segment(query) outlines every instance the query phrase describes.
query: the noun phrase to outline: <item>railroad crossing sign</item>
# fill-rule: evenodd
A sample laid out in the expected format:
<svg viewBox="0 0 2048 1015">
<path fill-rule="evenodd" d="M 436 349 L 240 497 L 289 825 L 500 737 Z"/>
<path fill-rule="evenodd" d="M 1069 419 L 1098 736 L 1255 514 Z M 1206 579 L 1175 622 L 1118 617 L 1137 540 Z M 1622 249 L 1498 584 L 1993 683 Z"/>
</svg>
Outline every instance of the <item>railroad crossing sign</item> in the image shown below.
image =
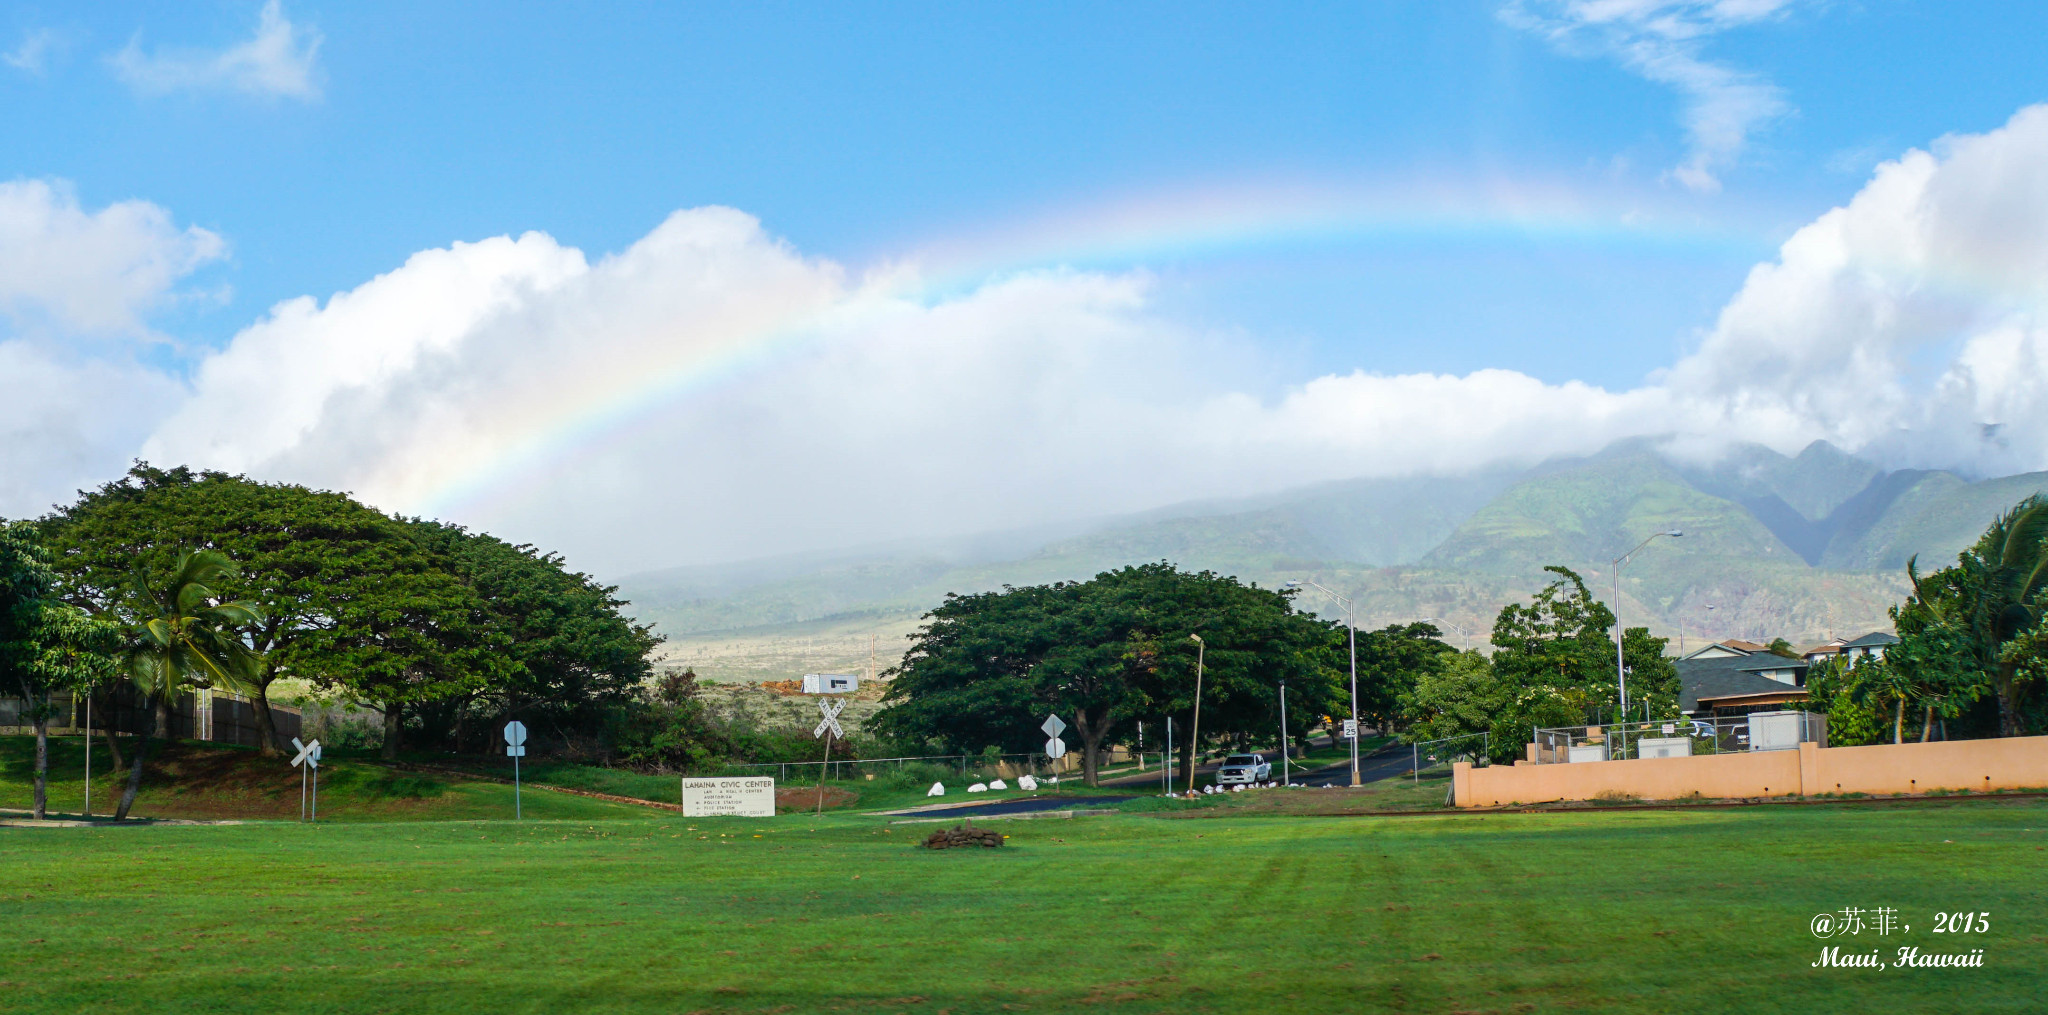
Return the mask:
<svg viewBox="0 0 2048 1015">
<path fill-rule="evenodd" d="M 814 730 L 814 737 L 824 738 L 828 730 L 834 736 L 845 740 L 844 731 L 837 719 L 845 704 L 845 700 L 820 699 L 819 706 L 823 719 Z"/>
<path fill-rule="evenodd" d="M 1040 728 L 1051 738 L 1058 738 L 1067 726 L 1056 714 L 1050 714 Z"/>
<path fill-rule="evenodd" d="M 302 779 L 302 804 L 301 817 L 303 821 L 308 819 L 307 774 L 312 773 L 312 790 L 310 814 L 313 820 L 317 820 L 317 770 L 321 755 L 321 743 L 316 739 L 309 744 L 303 743 L 295 736 L 291 742 L 297 753 L 290 764 L 301 769 Z"/>
<path fill-rule="evenodd" d="M 514 720 L 508 723 L 504 730 L 504 738 L 507 745 L 507 755 L 513 757 L 523 757 L 526 752 L 524 745 L 527 739 L 527 730 L 522 722 Z"/>
</svg>

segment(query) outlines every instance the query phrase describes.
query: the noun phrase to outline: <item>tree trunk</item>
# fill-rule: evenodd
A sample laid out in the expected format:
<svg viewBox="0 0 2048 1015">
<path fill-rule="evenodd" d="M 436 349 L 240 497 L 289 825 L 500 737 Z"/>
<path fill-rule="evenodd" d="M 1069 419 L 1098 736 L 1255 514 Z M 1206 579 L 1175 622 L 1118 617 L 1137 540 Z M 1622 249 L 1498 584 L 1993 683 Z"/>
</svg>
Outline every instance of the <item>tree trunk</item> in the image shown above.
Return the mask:
<svg viewBox="0 0 2048 1015">
<path fill-rule="evenodd" d="M 1903 721 L 1904 695 L 1897 697 L 1895 709 L 1894 740 L 1894 745 L 1903 743 Z"/>
<path fill-rule="evenodd" d="M 1085 709 L 1075 709 L 1075 728 L 1081 735 L 1083 750 L 1082 755 L 1083 775 L 1085 786 L 1099 787 L 1099 754 L 1100 746 L 1107 733 L 1108 721 L 1091 724 Z"/>
<path fill-rule="evenodd" d="M 1920 742 L 1924 743 L 1928 742 L 1931 736 L 1934 724 L 1934 708 L 1930 702 L 1925 707 L 1923 723 L 1923 729 Z"/>
<path fill-rule="evenodd" d="M 256 684 L 250 700 L 257 727 L 259 756 L 275 758 L 282 753 L 284 746 L 281 742 L 267 696 L 268 685 L 274 677 L 269 672 L 266 664 L 266 676 Z"/>
<path fill-rule="evenodd" d="M 402 723 L 403 703 L 393 703 L 383 710 L 383 742 L 381 750 L 381 757 L 386 760 L 397 760 Z"/>
<path fill-rule="evenodd" d="M 116 738 L 115 732 L 110 725 L 103 725 L 102 728 L 107 744 L 111 761 L 112 770 L 117 771 L 124 766 L 124 762 Z"/>
<path fill-rule="evenodd" d="M 161 696 L 152 694 L 145 706 L 145 715 L 152 717 L 145 720 L 145 727 L 135 747 L 128 779 L 114 817 L 116 821 L 125 819 L 137 794 L 151 738 L 155 731 L 155 717 L 162 711 L 157 707 Z"/>
<path fill-rule="evenodd" d="M 1999 736 L 2004 737 L 2018 736 L 2018 724 L 2013 702 L 2007 685 L 2001 683 L 1995 687 L 1997 704 L 1999 712 Z"/>
<path fill-rule="evenodd" d="M 38 821 L 46 818 L 48 756 L 48 727 L 47 708 L 38 712 L 35 723 L 35 752 L 33 782 L 33 818 Z"/>
<path fill-rule="evenodd" d="M 1186 789 L 1190 782 L 1197 756 L 1191 738 L 1183 735 L 1176 751 L 1179 763 L 1170 786 L 1177 792 Z"/>
</svg>

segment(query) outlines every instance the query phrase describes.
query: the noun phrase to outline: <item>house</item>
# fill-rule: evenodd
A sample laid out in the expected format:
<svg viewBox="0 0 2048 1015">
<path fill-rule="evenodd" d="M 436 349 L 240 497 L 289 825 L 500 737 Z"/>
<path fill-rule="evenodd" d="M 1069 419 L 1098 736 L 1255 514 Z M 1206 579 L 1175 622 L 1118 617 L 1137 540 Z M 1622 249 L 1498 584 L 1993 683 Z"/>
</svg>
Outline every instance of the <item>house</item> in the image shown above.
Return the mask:
<svg viewBox="0 0 2048 1015">
<path fill-rule="evenodd" d="M 1871 657 L 1881 659 L 1888 648 L 1899 643 L 1900 639 L 1894 635 L 1882 632 L 1871 632 L 1844 644 L 1841 650 L 1843 657 L 1852 664 L 1858 660 Z"/>
<path fill-rule="evenodd" d="M 1681 688 L 1679 707 L 1687 715 L 1743 715 L 1751 712 L 1778 710 L 1806 700 L 1805 675 L 1809 665 L 1802 659 L 1791 659 L 1770 653 L 1764 645 L 1733 640 L 1712 644 L 1676 660 Z"/>
<path fill-rule="evenodd" d="M 1886 649 L 1900 641 L 1895 635 L 1882 632 L 1871 632 L 1853 640 L 1835 638 L 1805 650 L 1802 655 L 1809 664 L 1817 664 L 1838 657 L 1851 664 L 1863 658 L 1882 658 Z"/>
</svg>

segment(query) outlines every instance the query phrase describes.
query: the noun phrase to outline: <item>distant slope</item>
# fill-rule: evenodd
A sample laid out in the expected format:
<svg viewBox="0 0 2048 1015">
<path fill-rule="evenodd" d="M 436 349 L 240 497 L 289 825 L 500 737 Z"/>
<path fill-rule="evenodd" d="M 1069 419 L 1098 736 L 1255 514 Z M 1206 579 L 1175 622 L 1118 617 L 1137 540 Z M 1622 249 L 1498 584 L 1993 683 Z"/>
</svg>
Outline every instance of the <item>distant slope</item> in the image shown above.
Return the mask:
<svg viewBox="0 0 2048 1015">
<path fill-rule="evenodd" d="M 1549 470 L 1512 486 L 1460 526 L 1446 541 L 1423 558 L 1422 565 L 1439 570 L 1469 570 L 1499 574 L 1526 573 L 1548 563 L 1564 563 L 1579 567 L 1602 565 L 1630 549 L 1654 532 L 1677 528 L 1685 534 L 1656 553 L 1682 559 L 1721 557 L 1795 560 L 1799 557 L 1741 505 L 1698 491 L 1659 455 L 1645 448 L 1623 448 Z"/>
<path fill-rule="evenodd" d="M 1065 530 L 998 534 L 921 551 L 906 547 L 832 557 L 794 558 L 632 575 L 620 583 L 636 614 L 672 639 L 665 651 L 705 676 L 756 679 L 865 668 L 871 641 L 883 667 L 892 664 L 920 615 L 950 594 L 1085 578 L 1116 567 L 1161 559 L 1273 586 L 1309 577 L 1355 598 L 1358 622 L 1370 626 L 1434 617 L 1463 628 L 1480 644 L 1502 604 L 1526 598 L 1547 580 L 1544 564 L 1573 566 L 1607 599 L 1612 559 L 1653 532 L 1678 527 L 1686 535 L 1650 546 L 1624 573 L 1620 606 L 1625 620 L 1670 636 L 1814 639 L 1889 627 L 1886 609 L 1903 595 L 1903 563 L 1915 552 L 1930 565 L 1946 562 L 2000 512 L 2048 484 L 2048 472 L 1973 483 L 1949 472 L 1885 471 L 1819 441 L 1790 458 L 1761 447 L 1740 448 L 1710 466 L 1671 461 L 1652 441 L 1635 439 L 1588 457 L 1553 461 L 1533 469 L 1454 479 L 1354 480 L 1236 500 L 1185 504 Z M 1335 616 L 1334 603 L 1305 593 L 1303 606 Z"/>
</svg>

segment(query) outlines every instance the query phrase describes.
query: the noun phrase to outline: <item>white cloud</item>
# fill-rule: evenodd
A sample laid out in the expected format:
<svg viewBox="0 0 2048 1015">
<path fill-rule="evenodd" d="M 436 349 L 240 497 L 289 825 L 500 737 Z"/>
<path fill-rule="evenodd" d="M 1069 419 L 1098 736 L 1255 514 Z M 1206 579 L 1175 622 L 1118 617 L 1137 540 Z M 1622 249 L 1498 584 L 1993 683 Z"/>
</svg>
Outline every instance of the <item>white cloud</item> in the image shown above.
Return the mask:
<svg viewBox="0 0 2048 1015">
<path fill-rule="evenodd" d="M 1954 138 L 1883 164 L 1855 198 L 1796 232 L 1772 262 L 1757 266 L 1691 355 L 1633 391 L 1544 382 L 1515 372 L 1321 376 L 1260 399 L 1272 362 L 1252 341 L 1188 330 L 1154 309 L 1144 273 L 1038 272 L 1005 277 L 941 299 L 918 296 L 914 270 L 862 276 L 779 243 L 748 215 L 722 207 L 680 211 L 627 250 L 593 261 L 539 233 L 434 249 L 327 301 L 287 300 L 198 365 L 178 405 L 165 405 L 165 378 L 111 365 L 100 375 L 55 371 L 25 347 L 0 347 L 0 366 L 34 397 L 0 413 L 0 430 L 23 434 L 49 419 L 74 438 L 29 442 L 57 458 L 8 460 L 0 510 L 54 500 L 53 483 L 14 479 L 44 469 L 69 479 L 119 445 L 150 457 L 353 491 L 385 509 L 436 514 L 568 552 L 577 565 L 609 571 L 1027 525 L 1351 476 L 1458 472 L 1594 450 L 1623 437 L 1660 434 L 1701 455 L 1734 441 L 1760 441 L 1790 452 L 1819 437 L 1900 465 L 1959 466 L 1995 473 L 2048 468 L 2048 238 L 2048 106 L 2023 110 L 1999 131 Z M 93 432 L 82 418 L 112 397 L 130 422 Z M 135 419 L 159 420 L 146 441 L 118 444 Z"/>
<path fill-rule="evenodd" d="M 183 399 L 182 385 L 159 371 L 137 365 L 131 357 L 137 344 L 153 340 L 146 323 L 150 311 L 172 297 L 181 278 L 225 252 L 219 236 L 194 227 L 178 228 L 164 209 L 143 201 L 120 202 L 92 212 L 82 209 L 68 184 L 32 180 L 0 183 L 0 515 L 38 512 L 80 486 L 102 481 L 117 473 L 161 418 Z"/>
<path fill-rule="evenodd" d="M 1791 111 L 1781 89 L 1759 76 L 1705 59 L 1701 53 L 1704 40 L 1723 31 L 1780 17 L 1791 0 L 1516 0 L 1501 10 L 1509 24 L 1536 33 L 1569 54 L 1610 56 L 1645 79 L 1672 87 L 1682 95 L 1686 105 L 1683 117 L 1689 148 L 1686 159 L 1670 171 L 1671 177 L 1695 191 L 1718 190 L 1718 173 L 1736 162 L 1756 127 Z"/>
<path fill-rule="evenodd" d="M 141 335 L 147 313 L 172 295 L 176 282 L 199 267 L 224 256 L 227 247 L 220 236 L 195 226 L 177 228 L 166 209 L 145 201 L 122 201 L 93 212 L 84 211 L 69 184 L 38 180 L 0 181 L 0 312 L 19 332 L 37 333 Z"/>
<path fill-rule="evenodd" d="M 57 41 L 56 33 L 48 29 L 39 29 L 26 32 L 22 41 L 14 50 L 0 55 L 0 60 L 20 71 L 33 75 L 40 75 L 45 71 L 48 59 Z"/>
<path fill-rule="evenodd" d="M 1820 436 L 1882 455 L 1899 465 L 1963 466 L 1991 473 L 2048 468 L 2048 308 L 2048 105 L 2023 109 L 2003 127 L 1985 134 L 1953 137 L 1881 165 L 1855 198 L 1801 229 L 1784 244 L 1777 262 L 1756 266 L 1695 355 L 1675 366 L 1664 383 L 1703 403 L 1713 403 L 1729 426 L 1785 445 Z"/>
<path fill-rule="evenodd" d="M 317 55 L 323 37 L 313 28 L 295 24 L 283 15 L 279 0 L 270 0 L 261 9 L 255 34 L 248 40 L 221 50 L 180 49 L 143 53 L 138 37 L 109 59 L 117 77 L 139 91 L 154 94 L 184 91 L 227 89 L 255 95 L 310 100 L 319 98 Z"/>
</svg>

